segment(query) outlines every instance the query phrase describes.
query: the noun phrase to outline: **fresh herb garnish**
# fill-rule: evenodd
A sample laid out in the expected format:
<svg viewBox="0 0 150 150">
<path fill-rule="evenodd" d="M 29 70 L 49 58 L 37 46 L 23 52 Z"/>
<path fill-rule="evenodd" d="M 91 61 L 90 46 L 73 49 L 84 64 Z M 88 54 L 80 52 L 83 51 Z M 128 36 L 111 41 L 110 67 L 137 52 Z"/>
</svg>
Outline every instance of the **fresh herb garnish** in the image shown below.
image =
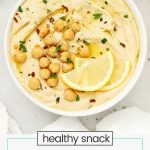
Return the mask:
<svg viewBox="0 0 150 150">
<path fill-rule="evenodd" d="M 103 14 L 98 13 L 94 13 L 96 14 L 93 14 L 94 19 L 100 19 L 102 15 Z"/>
<path fill-rule="evenodd" d="M 22 7 L 20 6 L 19 5 L 18 11 L 22 13 L 23 11 Z"/>
<path fill-rule="evenodd" d="M 80 40 L 80 38 L 78 38 L 77 41 L 78 43 Z"/>
<path fill-rule="evenodd" d="M 27 47 L 26 49 L 25 42 L 24 41 L 20 41 L 20 50 L 23 52 L 27 52 Z"/>
<path fill-rule="evenodd" d="M 105 38 L 100 41 L 104 44 L 107 42 L 107 39 Z"/>
<path fill-rule="evenodd" d="M 47 0 L 43 0 L 43 3 L 47 4 Z"/>
<path fill-rule="evenodd" d="M 56 103 L 57 105 L 60 101 L 60 97 L 57 97 L 56 99 Z"/>
<path fill-rule="evenodd" d="M 96 57 L 91 57 L 92 59 L 96 59 Z"/>
<path fill-rule="evenodd" d="M 67 17 L 63 16 L 59 18 L 64 21 L 67 19 L 65 18 Z"/>
<path fill-rule="evenodd" d="M 128 15 L 124 15 L 124 18 L 128 18 Z"/>
<path fill-rule="evenodd" d="M 85 40 L 83 40 L 83 42 L 85 45 L 89 45 L 90 43 Z"/>
<path fill-rule="evenodd" d="M 57 73 L 52 73 L 50 76 L 50 78 L 52 78 L 56 79 L 57 77 Z"/>
<path fill-rule="evenodd" d="M 56 52 L 62 51 L 61 50 L 61 45 L 58 45 L 56 48 Z"/>
<path fill-rule="evenodd" d="M 72 60 L 69 58 L 67 58 L 67 63 L 72 63 Z"/>
<path fill-rule="evenodd" d="M 106 48 L 106 51 L 110 51 L 110 49 L 108 48 Z"/>
<path fill-rule="evenodd" d="M 77 95 L 76 100 L 76 102 L 80 101 L 80 99 L 79 95 Z"/>
<path fill-rule="evenodd" d="M 50 9 L 47 9 L 47 10 L 48 15 L 51 11 Z"/>
</svg>

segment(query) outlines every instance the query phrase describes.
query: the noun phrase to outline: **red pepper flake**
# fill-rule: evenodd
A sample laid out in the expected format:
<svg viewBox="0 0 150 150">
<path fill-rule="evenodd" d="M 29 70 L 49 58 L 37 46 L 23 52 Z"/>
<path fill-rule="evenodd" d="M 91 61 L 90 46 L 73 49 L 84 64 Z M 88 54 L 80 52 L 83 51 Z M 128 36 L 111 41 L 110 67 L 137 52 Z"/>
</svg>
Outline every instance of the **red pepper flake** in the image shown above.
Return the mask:
<svg viewBox="0 0 150 150">
<path fill-rule="evenodd" d="M 90 14 L 92 12 L 88 11 L 87 10 L 87 14 Z"/>
<path fill-rule="evenodd" d="M 37 27 L 36 31 L 38 35 L 40 32 L 40 31 Z"/>
<path fill-rule="evenodd" d="M 18 21 L 16 17 L 14 17 L 15 22 L 18 23 Z"/>
<path fill-rule="evenodd" d="M 127 46 L 123 43 L 120 43 L 120 45 L 124 48 Z"/>
<path fill-rule="evenodd" d="M 50 23 L 53 23 L 55 21 L 54 18 L 51 17 L 50 19 Z"/>
<path fill-rule="evenodd" d="M 113 30 L 116 31 L 118 30 L 116 28 L 115 25 Z"/>
<path fill-rule="evenodd" d="M 20 13 L 16 13 L 16 16 L 20 15 L 18 14 Z"/>
<path fill-rule="evenodd" d="M 66 11 L 67 13 L 69 9 L 67 8 L 69 7 L 67 7 L 63 5 L 62 4 L 62 9 L 63 7 Z"/>
<path fill-rule="evenodd" d="M 95 103 L 97 101 L 95 99 L 91 99 L 90 102 L 91 103 Z"/>
<path fill-rule="evenodd" d="M 33 77 L 35 77 L 35 72 L 32 72 L 31 75 Z"/>
<path fill-rule="evenodd" d="M 104 21 L 103 20 L 103 18 L 100 18 L 100 22 Z"/>
<path fill-rule="evenodd" d="M 43 49 L 47 49 L 48 47 L 46 44 L 43 48 Z"/>
</svg>

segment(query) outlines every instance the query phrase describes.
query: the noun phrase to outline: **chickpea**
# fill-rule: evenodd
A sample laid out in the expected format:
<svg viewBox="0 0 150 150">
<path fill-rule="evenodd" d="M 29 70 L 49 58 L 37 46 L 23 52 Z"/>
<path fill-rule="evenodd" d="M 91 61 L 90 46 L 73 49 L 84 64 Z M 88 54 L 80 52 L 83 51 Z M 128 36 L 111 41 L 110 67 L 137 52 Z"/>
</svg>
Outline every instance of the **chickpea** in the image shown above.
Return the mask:
<svg viewBox="0 0 150 150">
<path fill-rule="evenodd" d="M 46 36 L 45 37 L 43 41 L 45 45 L 50 45 L 48 46 L 55 45 L 56 45 L 57 42 L 56 39 L 53 34 L 49 34 Z"/>
<path fill-rule="evenodd" d="M 67 62 L 67 59 L 71 57 L 71 54 L 68 52 L 62 52 L 60 55 L 60 59 L 59 57 L 60 61 L 61 61 L 65 63 Z"/>
<path fill-rule="evenodd" d="M 73 53 L 72 52 L 71 57 L 72 63 L 74 60 L 76 56 L 77 58 L 77 54 Z"/>
<path fill-rule="evenodd" d="M 47 81 L 48 86 L 51 87 L 56 87 L 58 83 L 58 78 L 49 78 Z"/>
<path fill-rule="evenodd" d="M 80 43 L 79 45 L 79 49 L 78 49 L 80 57 L 86 58 L 90 56 L 90 51 L 88 47 L 88 45 L 87 47 L 84 43 Z"/>
<path fill-rule="evenodd" d="M 63 40 L 59 42 L 58 45 L 61 45 L 61 50 L 63 51 L 67 51 L 69 49 L 69 45 L 67 41 Z"/>
<path fill-rule="evenodd" d="M 40 89 L 41 85 L 40 80 L 35 77 L 32 77 L 29 81 L 28 85 L 32 90 L 36 90 Z"/>
<path fill-rule="evenodd" d="M 51 73 L 48 69 L 43 69 L 41 70 L 40 71 L 40 77 L 45 80 L 49 78 Z"/>
<path fill-rule="evenodd" d="M 64 29 L 65 25 L 63 20 L 59 19 L 55 21 L 54 27 L 57 32 L 62 32 Z"/>
<path fill-rule="evenodd" d="M 43 57 L 41 58 L 39 63 L 41 68 L 46 68 L 50 65 L 50 61 L 47 57 Z"/>
<path fill-rule="evenodd" d="M 16 50 L 16 52 L 14 54 L 13 58 L 15 62 L 21 64 L 25 63 L 25 62 L 27 58 L 26 54 L 24 54 L 26 53 L 18 50 Z"/>
<path fill-rule="evenodd" d="M 80 31 L 81 29 L 81 28 L 78 23 L 73 23 L 71 26 L 72 29 L 74 33 L 76 33 Z"/>
<path fill-rule="evenodd" d="M 32 50 L 32 57 L 38 59 L 42 57 L 44 53 L 42 48 L 39 46 L 35 46 Z"/>
<path fill-rule="evenodd" d="M 54 58 L 58 57 L 58 52 L 56 51 L 56 47 L 55 46 L 51 46 L 50 48 L 46 50 L 46 54 L 50 57 Z"/>
<path fill-rule="evenodd" d="M 58 63 L 51 63 L 49 66 L 49 70 L 53 73 L 59 73 L 60 71 L 60 64 Z"/>
<path fill-rule="evenodd" d="M 73 70 L 74 66 L 73 63 L 63 63 L 62 67 L 62 71 L 65 73 L 69 72 L 69 71 Z"/>
<path fill-rule="evenodd" d="M 75 101 L 77 97 L 77 95 L 75 91 L 71 89 L 69 89 L 69 88 L 65 90 L 64 94 L 64 98 L 69 101 Z"/>
<path fill-rule="evenodd" d="M 40 38 L 44 38 L 49 32 L 49 28 L 45 25 L 41 25 L 39 28 L 38 26 L 37 33 L 38 34 Z"/>
<path fill-rule="evenodd" d="M 72 29 L 67 29 L 63 34 L 64 39 L 70 41 L 74 39 L 75 35 Z"/>
</svg>

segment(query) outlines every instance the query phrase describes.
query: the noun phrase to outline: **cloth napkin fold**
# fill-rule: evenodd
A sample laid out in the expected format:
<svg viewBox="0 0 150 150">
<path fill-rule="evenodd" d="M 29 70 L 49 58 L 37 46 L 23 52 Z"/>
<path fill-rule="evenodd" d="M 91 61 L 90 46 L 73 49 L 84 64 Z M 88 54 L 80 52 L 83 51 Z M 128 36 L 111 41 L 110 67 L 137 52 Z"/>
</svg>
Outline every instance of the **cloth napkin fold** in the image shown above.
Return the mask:
<svg viewBox="0 0 150 150">
<path fill-rule="evenodd" d="M 15 120 L 10 116 L 8 114 L 6 110 L 6 106 L 0 101 L 0 135 L 3 136 L 7 134 L 21 134 L 21 132 L 19 127 Z"/>
<path fill-rule="evenodd" d="M 43 129 L 41 130 L 44 131 L 88 131 L 88 129 L 84 126 L 82 124 L 77 118 L 67 117 L 61 117 L 59 118 L 55 121 Z"/>
<path fill-rule="evenodd" d="M 138 108 L 134 107 L 130 107 L 113 113 L 107 116 L 101 121 L 96 125 L 96 130 L 99 131 L 112 131 L 116 134 L 131 135 L 150 134 L 150 113 L 144 111 Z"/>
</svg>

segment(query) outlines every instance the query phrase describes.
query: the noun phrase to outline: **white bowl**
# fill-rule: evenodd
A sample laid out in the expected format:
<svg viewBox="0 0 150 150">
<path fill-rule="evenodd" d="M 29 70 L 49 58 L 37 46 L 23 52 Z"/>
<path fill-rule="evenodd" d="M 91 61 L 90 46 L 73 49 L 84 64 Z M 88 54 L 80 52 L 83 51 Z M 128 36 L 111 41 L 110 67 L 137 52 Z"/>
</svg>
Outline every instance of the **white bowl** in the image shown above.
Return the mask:
<svg viewBox="0 0 150 150">
<path fill-rule="evenodd" d="M 23 94 L 29 98 L 32 102 L 44 109 L 50 112 L 54 112 L 53 113 L 65 116 L 69 116 L 76 117 L 92 115 L 106 110 L 110 108 L 122 100 L 132 89 L 138 80 L 143 70 L 146 58 L 147 50 L 147 37 L 144 22 L 142 17 L 138 9 L 133 1 L 134 0 L 127 0 L 128 4 L 135 16 L 137 21 L 140 34 L 140 49 L 141 51 L 138 63 L 134 73 L 131 78 L 130 81 L 122 91 L 121 93 L 114 98 L 110 100 L 99 106 L 91 108 L 92 109 L 82 111 L 70 112 L 65 111 L 52 108 L 49 107 L 40 102 L 31 96 L 23 87 L 19 82 L 16 77 L 11 66 L 10 62 L 8 58 L 8 53 L 9 49 L 8 44 L 8 39 L 10 31 L 13 18 L 18 8 L 25 0 L 19 0 L 16 5 L 10 16 L 6 29 L 4 42 L 5 52 L 5 58 L 8 69 L 15 83 Z"/>
</svg>

